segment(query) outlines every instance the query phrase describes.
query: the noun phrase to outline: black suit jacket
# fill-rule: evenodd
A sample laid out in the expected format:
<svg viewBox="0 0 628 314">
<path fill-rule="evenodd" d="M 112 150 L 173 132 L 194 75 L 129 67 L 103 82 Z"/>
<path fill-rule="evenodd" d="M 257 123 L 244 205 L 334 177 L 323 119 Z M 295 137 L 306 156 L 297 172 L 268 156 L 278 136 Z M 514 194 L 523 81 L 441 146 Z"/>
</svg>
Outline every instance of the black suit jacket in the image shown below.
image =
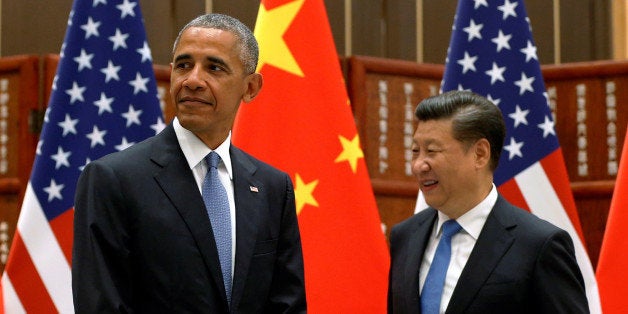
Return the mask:
<svg viewBox="0 0 628 314">
<path fill-rule="evenodd" d="M 192 173 L 178 144 L 173 126 L 169 125 L 164 131 L 152 138 L 88 164 L 79 178 L 75 202 L 74 235 L 72 278 L 75 309 L 79 313 L 115 312 L 120 313 L 229 313 L 216 247 L 209 218 Z M 293 186 L 289 176 L 256 159 L 231 145 L 236 219 L 236 237 L 235 258 L 231 313 L 261 313 L 305 312 L 306 307 L 301 244 L 296 215 Z"/>
<path fill-rule="evenodd" d="M 588 305 L 582 276 L 576 260 L 572 240 L 567 232 L 521 209 L 515 207 L 499 196 L 483 228 L 453 292 L 446 313 L 588 313 Z M 419 278 L 419 271 L 423 256 L 433 225 L 437 218 L 437 210 L 429 208 L 400 223 L 392 229 L 390 240 L 391 250 L 391 262 L 388 298 L 388 312 L 393 313 L 420 313 Z"/>
</svg>

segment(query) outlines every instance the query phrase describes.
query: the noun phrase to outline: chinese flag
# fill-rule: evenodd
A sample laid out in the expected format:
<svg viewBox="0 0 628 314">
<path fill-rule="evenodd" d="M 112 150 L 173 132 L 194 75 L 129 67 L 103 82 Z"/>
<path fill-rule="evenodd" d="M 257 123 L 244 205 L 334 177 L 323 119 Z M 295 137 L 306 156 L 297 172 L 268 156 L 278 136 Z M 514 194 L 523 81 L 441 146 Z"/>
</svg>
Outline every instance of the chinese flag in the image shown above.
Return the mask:
<svg viewBox="0 0 628 314">
<path fill-rule="evenodd" d="M 614 190 L 597 268 L 597 278 L 602 306 L 604 314 L 621 313 L 628 313 L 628 238 L 625 231 L 628 230 L 628 132 L 625 139 L 621 156 L 619 169 Z"/>
<path fill-rule="evenodd" d="M 289 173 L 294 183 L 297 211 L 302 239 L 305 267 L 305 278 L 308 308 L 311 313 L 386 313 L 386 303 L 389 256 L 357 131 L 324 6 L 323 0 L 262 0 L 255 28 L 255 35 L 260 45 L 260 58 L 258 68 L 264 79 L 262 91 L 253 102 L 244 104 L 240 108 L 233 131 L 233 143 L 263 160 Z"/>
</svg>

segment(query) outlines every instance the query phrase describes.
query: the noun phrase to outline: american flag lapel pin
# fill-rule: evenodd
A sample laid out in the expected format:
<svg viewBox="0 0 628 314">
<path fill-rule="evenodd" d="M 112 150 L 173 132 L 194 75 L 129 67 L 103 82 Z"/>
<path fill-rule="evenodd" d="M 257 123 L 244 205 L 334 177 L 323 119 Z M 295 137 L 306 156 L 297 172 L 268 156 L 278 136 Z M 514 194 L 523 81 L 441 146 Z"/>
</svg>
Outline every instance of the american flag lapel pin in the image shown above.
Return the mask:
<svg viewBox="0 0 628 314">
<path fill-rule="evenodd" d="M 255 186 L 250 186 L 250 191 L 256 193 L 260 192 L 259 191 L 259 189 Z"/>
</svg>

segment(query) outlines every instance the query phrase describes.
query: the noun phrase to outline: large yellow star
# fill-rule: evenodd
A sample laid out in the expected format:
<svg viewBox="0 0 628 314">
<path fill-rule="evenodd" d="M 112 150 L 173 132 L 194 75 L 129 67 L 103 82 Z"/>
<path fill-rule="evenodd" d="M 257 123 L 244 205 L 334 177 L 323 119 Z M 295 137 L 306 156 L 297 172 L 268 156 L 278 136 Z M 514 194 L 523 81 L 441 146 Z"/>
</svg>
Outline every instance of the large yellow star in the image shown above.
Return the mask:
<svg viewBox="0 0 628 314">
<path fill-rule="evenodd" d="M 260 6 L 258 17 L 255 28 L 254 34 L 259 43 L 260 52 L 258 66 L 257 70 L 260 71 L 265 64 L 271 65 L 300 77 L 304 75 L 283 38 L 283 35 L 291 24 L 303 4 L 304 0 L 297 0 L 268 11 L 262 3 Z"/>
<path fill-rule="evenodd" d="M 359 139 L 359 135 L 358 137 L 357 133 L 353 140 L 349 140 L 346 138 L 340 135 L 339 139 L 343 148 L 343 150 L 339 156 L 335 160 L 336 163 L 344 161 L 348 161 L 354 174 L 357 170 L 357 163 L 359 158 L 363 158 L 364 156 L 363 152 L 360 146 Z"/>
<path fill-rule="evenodd" d="M 297 216 L 306 204 L 312 205 L 313 206 L 318 207 L 318 203 L 314 197 L 313 192 L 316 187 L 318 183 L 318 179 L 306 184 L 302 179 L 299 174 L 296 174 L 296 183 L 294 191 L 295 191 L 296 205 Z"/>
</svg>

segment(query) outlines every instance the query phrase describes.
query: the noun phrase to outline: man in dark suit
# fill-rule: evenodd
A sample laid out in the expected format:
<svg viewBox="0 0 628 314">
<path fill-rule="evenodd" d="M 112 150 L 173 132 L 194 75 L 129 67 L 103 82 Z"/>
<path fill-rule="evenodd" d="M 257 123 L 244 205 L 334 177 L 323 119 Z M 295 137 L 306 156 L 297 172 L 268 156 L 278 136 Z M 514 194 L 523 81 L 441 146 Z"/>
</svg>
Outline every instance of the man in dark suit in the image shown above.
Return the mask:
<svg viewBox="0 0 628 314">
<path fill-rule="evenodd" d="M 414 135 L 412 168 L 429 208 L 400 223 L 393 228 L 390 238 L 391 262 L 388 298 L 388 310 L 393 313 L 588 313 L 588 308 L 583 279 L 576 261 L 572 240 L 567 232 L 509 203 L 499 195 L 493 182 L 493 172 L 497 166 L 505 135 L 505 126 L 499 109 L 487 99 L 470 92 L 453 91 L 426 99 L 420 103 L 415 112 L 419 124 Z"/>
<path fill-rule="evenodd" d="M 73 265 L 73 292 L 76 313 L 300 313 L 306 311 L 302 252 L 292 182 L 288 175 L 254 158 L 231 144 L 231 130 L 240 102 L 250 102 L 262 88 L 262 76 L 255 72 L 258 56 L 257 42 L 249 29 L 236 19 L 218 14 L 208 14 L 191 21 L 181 30 L 174 44 L 170 92 L 177 109 L 177 118 L 159 134 L 120 152 L 109 155 L 86 166 L 79 180 L 75 205 Z M 225 220 L 215 224 L 210 204 L 219 193 L 225 202 L 220 206 Z M 208 177 L 215 178 L 213 187 L 224 192 L 212 194 L 206 188 Z M 218 166 L 210 165 L 205 158 L 218 153 Z"/>
</svg>

